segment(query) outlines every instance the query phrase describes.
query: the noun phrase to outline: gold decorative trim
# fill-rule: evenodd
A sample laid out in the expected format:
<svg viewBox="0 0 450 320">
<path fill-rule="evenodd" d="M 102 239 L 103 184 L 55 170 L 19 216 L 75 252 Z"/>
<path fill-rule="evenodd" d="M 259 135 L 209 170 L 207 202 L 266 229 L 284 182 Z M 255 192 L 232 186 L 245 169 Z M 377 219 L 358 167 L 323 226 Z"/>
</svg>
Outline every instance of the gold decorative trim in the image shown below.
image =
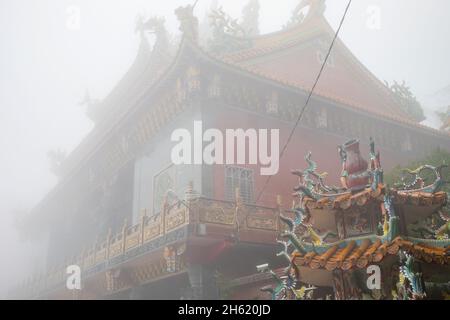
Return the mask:
<svg viewBox="0 0 450 320">
<path fill-rule="evenodd" d="M 109 253 L 109 257 L 114 257 L 120 255 L 122 252 L 122 241 L 118 241 L 112 244 L 111 244 Z"/>
<path fill-rule="evenodd" d="M 161 234 L 161 229 L 159 220 L 156 222 L 154 222 L 144 227 L 144 242 L 147 242 L 157 237 Z"/>
<path fill-rule="evenodd" d="M 225 210 L 224 208 L 217 205 L 211 205 L 213 206 L 201 207 L 200 210 L 200 221 L 207 223 L 212 223 L 228 225 L 235 225 L 235 214 L 234 210 Z"/>
<path fill-rule="evenodd" d="M 105 248 L 96 252 L 95 259 L 95 264 L 97 264 L 101 263 L 105 261 L 107 257 L 107 252 Z"/>
<path fill-rule="evenodd" d="M 166 232 L 174 229 L 186 223 L 186 210 L 185 208 L 181 208 L 179 209 L 175 209 L 171 213 L 171 211 L 167 212 L 166 217 L 166 225 L 165 230 Z"/>
<path fill-rule="evenodd" d="M 277 229 L 277 221 L 275 218 L 271 218 L 255 216 L 247 216 L 247 227 L 250 229 L 259 229 L 263 230 L 276 231 Z"/>
<path fill-rule="evenodd" d="M 137 247 L 140 243 L 140 232 L 135 232 L 129 235 L 128 235 L 126 239 L 125 250 L 128 250 L 132 248 Z"/>
</svg>

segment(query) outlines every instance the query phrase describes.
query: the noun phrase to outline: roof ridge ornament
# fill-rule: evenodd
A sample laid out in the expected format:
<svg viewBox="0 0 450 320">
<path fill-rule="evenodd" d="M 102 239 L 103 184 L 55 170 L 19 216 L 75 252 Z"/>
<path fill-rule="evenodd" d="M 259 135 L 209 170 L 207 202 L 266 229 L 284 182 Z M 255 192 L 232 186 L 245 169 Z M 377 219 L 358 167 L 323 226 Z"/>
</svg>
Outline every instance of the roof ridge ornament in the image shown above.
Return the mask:
<svg viewBox="0 0 450 320">
<path fill-rule="evenodd" d="M 195 7 L 198 2 L 198 0 L 192 5 L 181 6 L 174 10 L 176 16 L 180 23 L 179 29 L 182 33 L 184 37 L 189 39 L 198 44 L 199 31 L 198 33 L 199 27 L 199 22 L 198 18 L 194 16 L 194 11 Z"/>
<path fill-rule="evenodd" d="M 401 83 L 394 80 L 392 84 L 385 80 L 385 85 L 392 93 L 394 98 L 400 106 L 403 112 L 404 112 L 416 121 L 420 122 L 426 119 L 422 106 L 415 96 L 412 92 L 410 87 L 406 83 L 404 79 Z"/>
<path fill-rule="evenodd" d="M 292 12 L 291 18 L 287 24 L 283 27 L 286 29 L 302 23 L 308 19 L 315 17 L 319 17 L 323 16 L 326 8 L 325 0 L 302 0 Z"/>
<path fill-rule="evenodd" d="M 143 15 L 139 15 L 136 19 L 135 33 L 139 33 L 141 39 L 144 43 L 148 44 L 146 34 L 153 34 L 156 38 L 154 48 L 162 49 L 165 51 L 169 51 L 169 36 L 167 30 L 165 26 L 165 18 L 157 16 L 152 16 L 144 21 Z"/>
<path fill-rule="evenodd" d="M 100 101 L 97 99 L 93 99 L 90 94 L 89 89 L 86 88 L 84 97 L 83 98 L 79 103 L 78 101 L 78 105 L 81 106 L 85 107 L 85 111 L 87 116 L 93 121 L 96 123 L 99 119 L 100 115 L 99 110 L 100 112 L 99 107 Z"/>
<path fill-rule="evenodd" d="M 158 16 L 152 16 L 144 22 L 142 16 L 138 16 L 136 24 L 136 33 L 139 32 L 142 40 L 145 44 L 149 44 L 147 42 L 146 34 L 153 34 L 156 38 L 152 49 L 148 48 L 151 51 L 158 54 L 160 59 L 166 60 L 169 55 L 170 57 L 172 43 L 171 42 L 170 36 L 165 26 L 165 18 Z"/>
<path fill-rule="evenodd" d="M 143 33 L 147 32 L 149 33 L 158 35 L 159 33 L 164 32 L 166 31 L 164 26 L 165 22 L 165 17 L 153 16 L 149 17 L 144 23 L 144 19 L 142 15 L 139 15 L 136 20 L 136 25 L 135 32 Z"/>
<path fill-rule="evenodd" d="M 248 37 L 247 30 L 239 22 L 224 11 L 220 6 L 217 10 L 213 10 L 209 15 L 210 25 L 212 28 L 212 38 L 208 42 L 208 46 L 210 51 L 218 53 L 230 52 L 235 50 L 249 47 L 251 41 Z"/>
</svg>

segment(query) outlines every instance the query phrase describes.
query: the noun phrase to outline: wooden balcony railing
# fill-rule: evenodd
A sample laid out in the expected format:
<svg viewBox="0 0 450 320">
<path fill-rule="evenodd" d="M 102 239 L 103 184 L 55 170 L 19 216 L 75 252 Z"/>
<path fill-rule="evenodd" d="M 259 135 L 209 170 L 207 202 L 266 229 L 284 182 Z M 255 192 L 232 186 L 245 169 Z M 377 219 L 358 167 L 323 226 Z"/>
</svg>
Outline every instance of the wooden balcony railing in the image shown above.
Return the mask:
<svg viewBox="0 0 450 320">
<path fill-rule="evenodd" d="M 107 265 L 113 259 L 138 249 L 142 246 L 152 241 L 191 224 L 198 224 L 213 225 L 229 229 L 230 233 L 249 231 L 265 233 L 269 232 L 278 234 L 280 230 L 279 213 L 280 208 L 271 208 L 244 204 L 239 200 L 234 202 L 210 199 L 201 197 L 184 201 L 180 200 L 173 204 L 164 203 L 162 212 L 148 217 L 144 209 L 138 224 L 131 226 L 125 221 L 122 230 L 113 236 L 110 231 L 104 240 L 93 245 L 78 256 L 68 260 L 64 267 L 50 269 L 46 275 L 35 276 L 23 283 L 11 293 L 12 296 L 21 297 L 38 297 L 44 292 L 60 287 L 66 280 L 66 266 L 71 265 L 79 265 L 83 272 L 95 273 L 97 268 Z"/>
</svg>

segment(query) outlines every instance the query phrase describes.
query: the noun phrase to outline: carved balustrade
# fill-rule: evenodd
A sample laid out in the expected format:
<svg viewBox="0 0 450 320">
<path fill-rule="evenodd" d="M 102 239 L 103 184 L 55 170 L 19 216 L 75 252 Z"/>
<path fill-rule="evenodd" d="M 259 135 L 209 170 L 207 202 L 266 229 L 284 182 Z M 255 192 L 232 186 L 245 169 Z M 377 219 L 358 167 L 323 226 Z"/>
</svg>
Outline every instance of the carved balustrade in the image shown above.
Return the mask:
<svg viewBox="0 0 450 320">
<path fill-rule="evenodd" d="M 94 269 L 100 266 L 109 264 L 111 260 L 123 256 L 127 258 L 126 254 L 144 245 L 189 225 L 202 224 L 217 226 L 235 233 L 246 231 L 278 233 L 280 231 L 279 212 L 278 208 L 272 208 L 243 204 L 239 198 L 237 202 L 223 201 L 200 197 L 184 201 L 179 201 L 170 205 L 166 203 L 160 213 L 149 216 L 144 213 L 137 224 L 131 226 L 125 221 L 121 230 L 114 235 L 109 231 L 104 241 L 97 242 L 78 256 L 66 261 L 65 267 L 56 268 L 54 267 L 49 270 L 47 275 L 41 275 L 28 280 L 15 290 L 17 296 L 19 291 L 29 296 L 37 296 L 42 292 L 58 286 L 65 282 L 67 276 L 65 268 L 69 265 L 79 265 L 83 271 L 95 273 Z"/>
</svg>

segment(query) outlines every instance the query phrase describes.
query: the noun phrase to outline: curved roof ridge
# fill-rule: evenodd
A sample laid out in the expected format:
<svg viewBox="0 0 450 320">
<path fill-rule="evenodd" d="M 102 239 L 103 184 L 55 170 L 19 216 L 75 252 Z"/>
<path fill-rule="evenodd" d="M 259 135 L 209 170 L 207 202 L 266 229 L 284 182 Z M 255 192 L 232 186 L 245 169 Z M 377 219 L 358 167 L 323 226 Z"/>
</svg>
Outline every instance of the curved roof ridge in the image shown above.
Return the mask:
<svg viewBox="0 0 450 320">
<path fill-rule="evenodd" d="M 367 75 L 372 82 L 383 91 L 384 91 L 394 105 L 398 107 L 398 102 L 394 98 L 392 93 L 379 78 L 375 76 L 375 74 L 366 67 L 353 53 L 338 36 L 336 40 L 336 44 L 343 50 L 345 55 L 350 58 L 350 61 L 358 67 L 359 67 L 362 72 Z M 412 117 L 401 109 L 395 111 L 401 111 L 401 116 L 405 116 L 409 118 L 409 120 L 419 123 L 412 118 Z M 332 29 L 329 23 L 325 20 L 326 26 L 331 33 Z"/>
<path fill-rule="evenodd" d="M 330 100 L 376 116 L 380 116 L 386 119 L 400 123 L 411 125 L 415 127 L 429 131 L 442 136 L 450 136 L 450 133 L 445 132 L 419 123 L 410 119 L 375 111 L 355 102 L 350 99 L 344 99 L 328 93 L 316 89 L 313 94 L 315 96 L 325 98 Z M 301 90 L 308 93 L 310 89 L 299 83 L 290 81 L 270 75 L 255 68 L 238 64 L 230 60 L 218 58 L 213 56 L 199 47 L 194 45 L 196 49 L 200 51 L 210 59 L 217 62 L 222 63 L 231 67 L 236 68 L 239 70 L 267 80 L 275 82 L 283 86 L 289 87 L 292 89 Z"/>
<path fill-rule="evenodd" d="M 103 109 L 102 112 L 109 110 L 115 112 L 117 108 L 130 93 L 136 88 L 136 84 L 146 76 L 150 76 L 150 78 L 142 82 L 144 83 L 149 81 L 152 82 L 158 79 L 158 74 L 162 72 L 170 63 L 173 57 L 171 56 L 163 56 L 157 51 L 155 51 L 155 47 L 151 48 L 147 38 L 142 36 L 138 51 L 131 65 L 127 71 L 99 104 L 99 107 Z M 162 63 L 161 61 L 155 61 L 162 57 L 167 59 L 166 63 Z M 106 116 L 103 120 L 110 120 L 110 117 Z"/>
<path fill-rule="evenodd" d="M 137 77 L 137 73 L 141 73 L 143 69 L 142 67 L 143 65 L 147 66 L 151 58 L 152 54 L 147 38 L 141 38 L 141 41 L 139 45 L 138 51 L 134 59 L 129 68 L 121 78 L 105 97 L 101 103 L 102 105 L 107 104 L 117 95 L 122 91 L 124 91 L 122 87 L 127 82 L 136 77 Z"/>
<path fill-rule="evenodd" d="M 238 50 L 223 55 L 229 58 L 239 60 L 247 60 L 262 54 L 268 54 L 277 50 L 286 48 L 296 44 L 301 41 L 305 40 L 306 36 L 316 31 L 320 30 L 320 25 L 326 19 L 311 19 L 301 23 L 297 24 L 291 27 L 266 34 L 247 38 L 243 37 L 233 37 L 236 39 L 241 41 L 250 40 L 252 44 L 252 47 Z"/>
<path fill-rule="evenodd" d="M 291 38 L 278 39 L 272 43 L 267 43 L 264 45 L 255 45 L 250 48 L 232 52 L 221 56 L 222 59 L 233 63 L 244 63 L 253 59 L 272 54 L 278 51 L 294 47 L 303 41 L 305 41 L 313 32 L 321 32 L 328 36 L 334 36 L 334 32 L 328 21 L 322 16 L 309 20 L 306 27 L 302 24 L 293 27 L 303 31 L 296 34 Z M 350 63 L 354 65 L 358 69 L 383 93 L 393 108 L 396 115 L 408 118 L 412 121 L 416 121 L 412 117 L 400 108 L 398 102 L 394 97 L 391 91 L 385 86 L 383 82 L 379 79 L 363 64 L 359 60 L 339 37 L 336 40 L 336 44 L 341 49 L 343 54 L 347 57 Z M 316 28 L 311 28 L 311 26 Z"/>
<path fill-rule="evenodd" d="M 179 48 L 177 49 L 176 54 L 172 59 L 172 62 L 159 74 L 155 78 L 153 82 L 147 83 L 145 87 L 143 87 L 143 92 L 153 87 L 159 83 L 170 71 L 170 70 L 174 68 L 178 61 L 180 56 L 183 51 L 184 44 L 188 41 L 183 38 L 179 44 Z M 69 155 L 69 157 L 82 148 L 86 147 L 85 146 L 93 135 L 100 133 L 99 131 L 107 131 L 103 125 L 102 128 L 95 127 L 80 143 Z M 122 119 L 123 115 L 129 112 L 132 108 L 130 107 L 124 110 L 118 115 L 117 114 L 116 120 L 109 118 L 107 120 L 114 120 L 114 124 L 108 124 L 108 127 L 113 127 L 116 125 L 117 119 Z M 137 96 L 136 100 L 140 98 L 141 95 Z M 143 70 L 144 74 L 147 70 Z"/>
<path fill-rule="evenodd" d="M 311 17 L 310 19 L 306 19 L 303 21 L 299 23 L 297 23 L 291 26 L 281 27 L 282 28 L 274 31 L 272 31 L 267 33 L 250 36 L 245 36 L 241 37 L 232 35 L 229 36 L 236 39 L 245 40 L 256 40 L 273 37 L 276 36 L 297 31 L 299 31 L 296 29 L 300 29 L 305 27 L 305 24 L 309 24 L 317 20 L 316 17 Z"/>
</svg>

